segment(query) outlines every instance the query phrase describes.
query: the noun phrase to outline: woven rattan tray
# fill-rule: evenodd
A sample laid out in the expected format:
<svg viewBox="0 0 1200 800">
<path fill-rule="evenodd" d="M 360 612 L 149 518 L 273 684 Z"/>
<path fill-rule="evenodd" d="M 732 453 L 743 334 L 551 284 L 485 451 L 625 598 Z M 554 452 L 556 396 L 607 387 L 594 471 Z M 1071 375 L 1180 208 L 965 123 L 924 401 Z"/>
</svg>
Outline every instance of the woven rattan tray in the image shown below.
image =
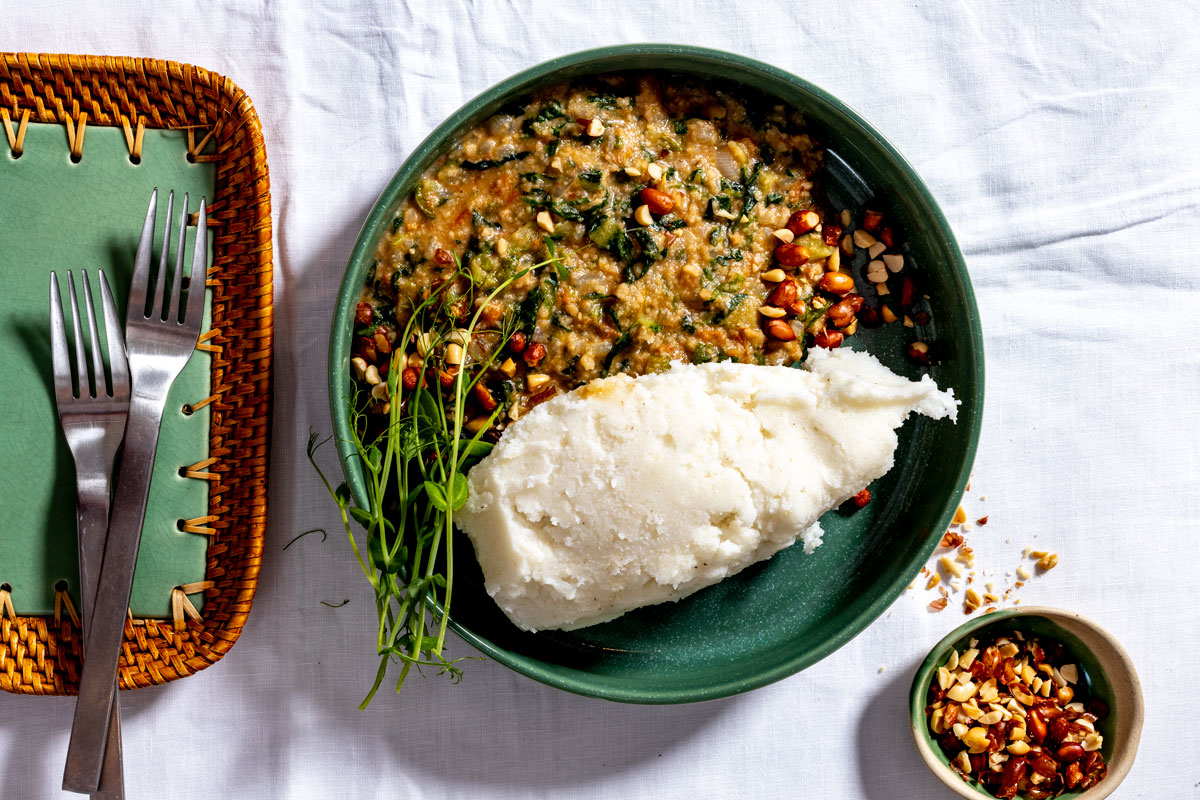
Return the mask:
<svg viewBox="0 0 1200 800">
<path fill-rule="evenodd" d="M 272 317 L 271 223 L 268 171 L 260 127 L 249 97 L 228 79 L 191 65 L 145 59 L 0 53 L 0 157 L 20 157 L 28 134 L 40 124 L 62 127 L 64 152 L 76 161 L 87 155 L 86 131 L 97 126 L 120 130 L 133 162 L 140 161 L 144 141 L 163 130 L 186 136 L 188 159 L 215 166 L 215 191 L 209 199 L 209 223 L 212 234 L 212 264 L 208 277 L 212 321 L 198 348 L 210 355 L 209 395 L 194 402 L 209 415 L 208 457 L 184 467 L 179 476 L 208 484 L 207 514 L 180 520 L 180 530 L 208 538 L 203 580 L 171 589 L 167 619 L 129 618 L 119 673 L 121 688 L 136 688 L 182 678 L 219 660 L 238 638 L 249 612 L 257 583 L 265 527 L 271 391 Z M 73 694 L 77 688 L 81 652 L 78 620 L 68 592 L 56 596 L 52 615 L 19 616 L 4 586 L 0 584 L 0 690 L 34 694 Z M 203 591 L 201 612 L 191 601 Z"/>
</svg>

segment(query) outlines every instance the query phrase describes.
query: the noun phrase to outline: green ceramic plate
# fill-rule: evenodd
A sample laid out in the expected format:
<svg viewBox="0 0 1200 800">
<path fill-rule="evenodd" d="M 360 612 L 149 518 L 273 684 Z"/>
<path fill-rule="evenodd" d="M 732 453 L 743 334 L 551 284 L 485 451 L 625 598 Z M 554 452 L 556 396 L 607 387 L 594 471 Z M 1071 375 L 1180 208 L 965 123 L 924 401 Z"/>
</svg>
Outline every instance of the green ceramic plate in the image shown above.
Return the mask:
<svg viewBox="0 0 1200 800">
<path fill-rule="evenodd" d="M 349 388 L 348 362 L 354 309 L 377 243 L 419 176 L 454 139 L 514 99 L 551 84 L 605 71 L 659 69 L 738 82 L 800 108 L 829 154 L 824 183 L 833 203 L 859 211 L 868 202 L 900 222 L 909 260 L 929 297 L 934 322 L 921 336 L 935 341 L 942 361 L 930 371 L 941 387 L 952 387 L 962 402 L 957 425 L 914 418 L 904 426 L 894 469 L 871 488 L 876 501 L 849 517 L 833 511 L 824 518 L 825 543 L 808 557 L 795 547 L 678 603 L 643 609 L 606 624 L 571 632 L 523 633 L 510 624 L 482 589 L 482 577 L 465 536 L 457 539 L 453 628 L 485 654 L 536 680 L 576 693 L 627 702 L 672 703 L 712 699 L 747 691 L 798 672 L 836 650 L 875 619 L 901 592 L 937 544 L 967 483 L 980 428 L 983 388 L 983 352 L 977 312 L 964 261 L 943 214 L 913 169 L 879 133 L 836 98 L 799 78 L 756 61 L 718 51 L 675 45 L 646 44 L 604 48 L 561 57 L 515 75 L 468 102 L 432 133 L 401 166 L 367 218 L 348 264 L 331 332 L 330 391 L 334 427 L 354 498 L 366 497 L 361 473 L 347 458 L 349 430 L 344 400 Z M 912 331 L 896 324 L 853 338 L 894 369 L 915 376 L 900 354 Z"/>
</svg>

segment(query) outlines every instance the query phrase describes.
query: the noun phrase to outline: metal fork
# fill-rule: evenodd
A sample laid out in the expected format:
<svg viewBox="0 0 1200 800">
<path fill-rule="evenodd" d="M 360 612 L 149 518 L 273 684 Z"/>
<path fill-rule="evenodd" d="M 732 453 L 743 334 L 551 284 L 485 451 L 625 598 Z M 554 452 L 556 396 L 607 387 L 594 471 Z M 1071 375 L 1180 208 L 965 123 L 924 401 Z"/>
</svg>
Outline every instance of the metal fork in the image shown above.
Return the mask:
<svg viewBox="0 0 1200 800">
<path fill-rule="evenodd" d="M 112 295 L 104 273 L 99 271 L 100 292 L 109 356 L 111 379 L 105 374 L 90 281 L 83 270 L 83 286 L 91 349 L 90 379 L 73 273 L 67 273 L 74 338 L 74 361 L 78 390 L 74 389 L 58 277 L 51 271 L 50 286 L 51 343 L 55 398 L 60 421 L 76 466 L 77 492 L 77 524 L 81 609 L 85 643 L 91 627 L 88 618 L 94 604 L 98 577 L 108 529 L 111 480 L 115 455 L 123 437 L 130 404 L 130 376 Z M 119 800 L 124 797 L 118 702 L 114 696 L 111 719 L 107 731 L 107 745 L 99 789 L 92 797 Z"/>
<path fill-rule="evenodd" d="M 63 780 L 63 789 L 90 794 L 99 785 L 118 662 L 148 496 L 152 468 L 168 391 L 197 346 L 202 321 L 207 269 L 207 202 L 201 198 L 186 296 L 183 287 L 184 244 L 189 208 L 187 194 L 179 218 L 173 283 L 168 287 L 168 254 L 171 243 L 173 192 L 168 196 L 166 225 L 156 282 L 152 283 L 150 266 L 157 206 L 157 188 L 152 194 L 138 244 L 126 316 L 126 340 L 131 378 L 132 394 L 108 537 L 84 660 Z"/>
</svg>

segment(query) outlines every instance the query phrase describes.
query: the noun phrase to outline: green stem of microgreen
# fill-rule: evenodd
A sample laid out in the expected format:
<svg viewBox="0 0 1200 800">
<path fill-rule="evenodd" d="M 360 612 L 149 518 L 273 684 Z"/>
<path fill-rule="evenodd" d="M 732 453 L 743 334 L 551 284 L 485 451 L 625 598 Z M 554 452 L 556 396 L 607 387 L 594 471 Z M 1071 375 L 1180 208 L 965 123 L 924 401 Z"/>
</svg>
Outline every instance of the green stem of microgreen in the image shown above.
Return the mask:
<svg viewBox="0 0 1200 800">
<path fill-rule="evenodd" d="M 517 279 L 550 264 L 560 265 L 561 259 L 552 243 L 548 243 L 549 259 L 518 272 L 496 286 L 478 305 L 465 330 L 468 344 L 477 336 L 496 336 L 497 343 L 481 360 L 472 363 L 468 346 L 452 384 L 451 405 L 435 379 L 402 397 L 402 375 L 407 365 L 404 345 L 424 331 L 429 343 L 421 357 L 420 376 L 438 373 L 432 354 L 443 345 L 453 327 L 453 317 L 443 312 L 451 297 L 440 289 L 413 306 L 389 365 L 387 386 L 392 400 L 384 431 L 369 442 L 363 439 L 368 426 L 359 391 L 348 397 L 354 454 L 363 472 L 368 505 L 358 509 L 345 483 L 334 489 L 315 462 L 315 453 L 322 443 L 310 434 L 309 458 L 337 505 L 355 557 L 374 590 L 378 620 L 377 650 L 380 660 L 375 679 L 360 708 L 365 708 L 378 690 L 393 656 L 401 663 L 397 692 L 413 667 L 432 667 L 456 680 L 462 675 L 456 659 L 448 660 L 443 655 L 454 585 L 454 513 L 466 500 L 459 492 L 468 463 L 483 435 L 506 409 L 503 403 L 492 411 L 487 425 L 465 440 L 463 436 L 468 395 L 494 364 L 513 332 L 508 320 L 500 330 L 480 330 L 482 311 Z M 474 301 L 477 283 L 457 259 L 457 274 L 468 281 L 467 301 Z M 351 518 L 367 529 L 367 549 L 360 550 L 352 529 Z M 435 503 L 429 486 L 440 492 L 440 504 Z M 438 573 L 438 562 L 444 551 L 444 571 Z M 431 606 L 439 612 L 431 619 Z M 436 624 L 436 635 L 427 625 Z"/>
</svg>

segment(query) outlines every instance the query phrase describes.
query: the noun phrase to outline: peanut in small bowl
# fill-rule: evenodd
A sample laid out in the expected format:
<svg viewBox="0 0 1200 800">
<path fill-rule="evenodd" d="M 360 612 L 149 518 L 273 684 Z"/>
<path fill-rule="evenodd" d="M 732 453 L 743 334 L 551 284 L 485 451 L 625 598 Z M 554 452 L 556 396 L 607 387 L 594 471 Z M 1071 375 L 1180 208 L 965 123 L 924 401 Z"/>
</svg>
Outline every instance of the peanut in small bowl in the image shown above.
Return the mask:
<svg viewBox="0 0 1200 800">
<path fill-rule="evenodd" d="M 919 755 L 939 779 L 963 798 L 1017 797 L 1022 798 L 1068 797 L 1098 800 L 1112 793 L 1128 772 L 1135 757 L 1144 713 L 1140 684 L 1128 654 L 1108 632 L 1076 613 L 1041 607 L 1008 609 L 977 617 L 950 633 L 933 648 L 916 673 L 910 693 L 910 726 Z"/>
</svg>

